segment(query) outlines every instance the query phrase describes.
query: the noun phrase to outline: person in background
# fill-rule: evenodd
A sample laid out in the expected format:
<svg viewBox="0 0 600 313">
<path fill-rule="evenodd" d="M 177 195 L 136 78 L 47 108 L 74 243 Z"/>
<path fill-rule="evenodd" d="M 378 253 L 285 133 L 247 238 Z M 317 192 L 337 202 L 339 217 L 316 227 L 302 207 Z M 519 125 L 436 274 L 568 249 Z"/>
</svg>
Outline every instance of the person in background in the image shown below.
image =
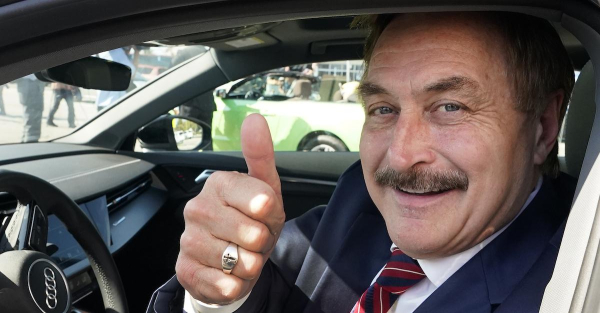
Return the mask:
<svg viewBox="0 0 600 313">
<path fill-rule="evenodd" d="M 98 57 L 119 63 L 127 66 L 131 68 L 132 73 L 131 78 L 135 77 L 136 68 L 135 64 L 137 60 L 138 50 L 134 47 L 128 46 L 126 47 L 120 48 L 100 53 Z M 108 91 L 102 90 L 98 92 L 98 96 L 95 103 L 97 107 L 97 111 L 100 111 L 107 107 L 111 105 L 117 100 L 126 94 L 129 91 Z M 129 59 L 128 53 L 132 50 L 134 50 L 133 62 Z"/>
<path fill-rule="evenodd" d="M 60 105 L 61 100 L 65 99 L 68 109 L 68 120 L 69 128 L 75 128 L 75 115 L 74 110 L 73 99 L 75 87 L 66 84 L 60 83 L 55 83 L 50 84 L 54 95 L 54 103 L 47 120 L 47 125 L 57 127 L 57 125 L 53 122 L 54 116 L 58 109 Z"/>
<path fill-rule="evenodd" d="M 43 109 L 44 105 L 43 100 L 43 96 L 45 84 L 37 79 L 33 74 L 31 74 L 17 80 L 17 90 L 19 95 L 19 99 L 24 108 L 23 119 L 24 117 L 24 127 L 22 137 L 22 142 L 25 143 L 38 142 L 41 135 L 41 125 Z"/>
</svg>

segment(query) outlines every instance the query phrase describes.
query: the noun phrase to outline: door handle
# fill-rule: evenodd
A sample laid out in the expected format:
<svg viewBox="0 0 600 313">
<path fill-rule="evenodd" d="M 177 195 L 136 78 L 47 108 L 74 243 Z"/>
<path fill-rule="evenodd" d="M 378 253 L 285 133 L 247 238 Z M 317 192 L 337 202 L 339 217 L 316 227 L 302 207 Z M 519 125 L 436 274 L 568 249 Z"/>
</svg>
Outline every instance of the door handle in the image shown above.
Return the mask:
<svg viewBox="0 0 600 313">
<path fill-rule="evenodd" d="M 198 184 L 205 183 L 208 178 L 209 178 L 211 174 L 212 174 L 217 170 L 206 169 L 208 170 L 204 170 L 195 180 L 195 183 Z"/>
</svg>

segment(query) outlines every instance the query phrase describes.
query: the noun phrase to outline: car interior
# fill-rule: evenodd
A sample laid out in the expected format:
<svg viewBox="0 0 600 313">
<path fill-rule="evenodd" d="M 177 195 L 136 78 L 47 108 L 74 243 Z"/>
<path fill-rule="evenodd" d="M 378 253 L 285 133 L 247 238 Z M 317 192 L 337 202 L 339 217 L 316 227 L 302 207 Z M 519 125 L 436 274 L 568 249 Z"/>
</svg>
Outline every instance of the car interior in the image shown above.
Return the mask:
<svg viewBox="0 0 600 313">
<path fill-rule="evenodd" d="M 303 1 L 223 1 L 178 0 L 168 1 L 62 1 L 0 0 L 0 84 L 8 83 L 21 77 L 108 50 L 139 43 L 158 46 L 203 45 L 209 50 L 166 71 L 149 83 L 128 93 L 114 105 L 95 116 L 68 134 L 48 142 L 0 145 L 0 214 L 3 239 L 18 206 L 27 203 L 39 205 L 47 216 L 47 244 L 42 250 L 59 265 L 67 278 L 74 309 L 84 312 L 99 312 L 109 308 L 107 290 L 116 285 L 124 291 L 125 311 L 144 313 L 152 293 L 172 276 L 179 249 L 179 237 L 184 230 L 183 209 L 187 201 L 200 192 L 207 177 L 214 171 L 248 171 L 241 151 L 139 151 L 135 149 L 138 130 L 180 104 L 201 95 L 210 94 L 221 85 L 269 70 L 297 64 L 361 59 L 366 31 L 349 27 L 355 15 L 365 14 L 440 11 L 515 11 L 548 19 L 557 30 L 570 56 L 578 76 L 560 141 L 564 141 L 564 156 L 560 157 L 561 171 L 578 179 L 577 191 L 552 280 L 547 288 L 540 312 L 596 312 L 600 307 L 600 298 L 594 296 L 600 289 L 600 259 L 597 254 L 600 238 L 600 218 L 596 213 L 600 197 L 600 169 L 596 161 L 600 153 L 600 134 L 596 106 L 600 101 L 595 88 L 600 79 L 592 67 L 600 61 L 600 3 L 594 0 L 554 1 L 391 1 L 375 0 L 367 2 L 352 0 L 343 2 Z M 360 158 L 357 152 L 322 152 L 276 151 L 276 162 L 281 181 L 286 219 L 291 219 L 316 206 L 327 203 L 341 173 Z M 96 259 L 89 255 L 93 243 L 106 246 L 119 273 L 100 277 Z M 95 232 L 101 241 L 77 242 L 88 235 L 79 235 L 78 219 L 89 220 L 87 233 Z M 79 210 L 83 213 L 65 222 L 65 214 L 54 211 L 58 204 L 65 207 L 57 211 Z M 254 45 L 236 47 L 227 43 L 248 38 L 258 39 Z M 48 183 L 29 178 L 11 178 L 11 172 L 30 174 Z M 306 88 L 299 86 L 298 95 L 303 95 Z M 9 299 L 0 296 L 0 303 Z"/>
</svg>

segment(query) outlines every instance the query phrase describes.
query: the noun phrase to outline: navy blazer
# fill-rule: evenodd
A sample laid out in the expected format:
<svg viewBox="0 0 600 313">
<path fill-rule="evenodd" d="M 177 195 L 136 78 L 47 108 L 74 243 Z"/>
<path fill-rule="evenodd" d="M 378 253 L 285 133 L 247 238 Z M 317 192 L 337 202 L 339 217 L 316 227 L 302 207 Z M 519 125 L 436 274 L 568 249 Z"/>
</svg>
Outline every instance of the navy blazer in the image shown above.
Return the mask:
<svg viewBox="0 0 600 313">
<path fill-rule="evenodd" d="M 349 312 L 387 260 L 391 243 L 384 221 L 367 192 L 360 162 L 356 162 L 342 176 L 328 206 L 317 207 L 298 218 L 287 223 L 274 250 L 249 298 L 237 312 L 266 312 L 270 313 L 291 312 Z M 526 312 L 538 312 L 546 285 L 551 277 L 575 188 L 575 180 L 562 174 L 558 179 L 545 179 L 537 195 L 515 221 L 500 235 L 465 264 L 418 307 L 415 313 L 438 312 L 452 313 L 477 312 L 515 313 Z M 182 312 L 184 290 L 174 277 L 153 294 L 148 310 L 153 313 Z"/>
</svg>

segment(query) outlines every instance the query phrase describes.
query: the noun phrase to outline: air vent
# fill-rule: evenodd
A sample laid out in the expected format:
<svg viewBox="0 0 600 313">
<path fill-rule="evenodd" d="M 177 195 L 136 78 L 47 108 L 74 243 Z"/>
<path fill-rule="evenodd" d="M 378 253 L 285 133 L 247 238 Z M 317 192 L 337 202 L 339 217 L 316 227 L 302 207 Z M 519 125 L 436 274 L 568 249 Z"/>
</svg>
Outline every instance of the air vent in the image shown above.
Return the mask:
<svg viewBox="0 0 600 313">
<path fill-rule="evenodd" d="M 116 210 L 142 193 L 147 190 L 151 186 L 152 180 L 149 174 L 139 179 L 138 179 L 122 188 L 107 194 L 107 206 L 109 213 Z"/>
</svg>

